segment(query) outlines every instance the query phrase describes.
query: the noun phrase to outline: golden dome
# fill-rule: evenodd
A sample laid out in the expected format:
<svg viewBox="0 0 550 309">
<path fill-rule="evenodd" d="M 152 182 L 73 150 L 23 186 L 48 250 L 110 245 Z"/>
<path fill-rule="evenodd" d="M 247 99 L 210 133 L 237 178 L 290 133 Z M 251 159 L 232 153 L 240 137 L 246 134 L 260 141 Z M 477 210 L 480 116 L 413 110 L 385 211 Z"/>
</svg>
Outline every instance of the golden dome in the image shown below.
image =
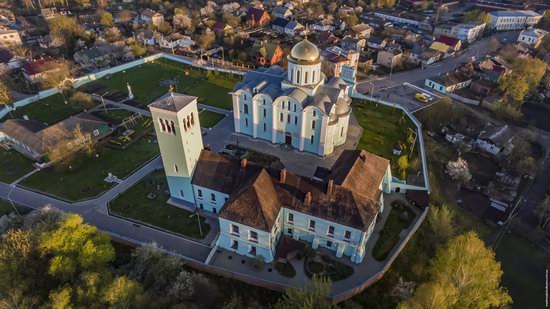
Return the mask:
<svg viewBox="0 0 550 309">
<path fill-rule="evenodd" d="M 310 62 L 314 62 L 320 60 L 320 53 L 318 48 L 312 43 L 306 39 L 304 39 L 293 47 L 290 53 L 290 57 L 295 60 L 299 61 Z"/>
</svg>

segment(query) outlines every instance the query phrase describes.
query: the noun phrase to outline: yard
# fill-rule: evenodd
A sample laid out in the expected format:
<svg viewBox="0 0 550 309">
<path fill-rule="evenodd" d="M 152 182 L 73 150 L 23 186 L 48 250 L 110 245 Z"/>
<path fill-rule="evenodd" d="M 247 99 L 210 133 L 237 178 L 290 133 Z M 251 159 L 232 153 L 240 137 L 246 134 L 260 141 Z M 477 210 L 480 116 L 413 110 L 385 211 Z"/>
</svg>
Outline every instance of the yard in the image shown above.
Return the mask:
<svg viewBox="0 0 550 309">
<path fill-rule="evenodd" d="M 124 150 L 107 147 L 108 141 L 103 141 L 96 146 L 96 155 L 89 156 L 85 154 L 79 154 L 70 163 L 47 168 L 40 171 L 34 174 L 19 184 L 30 189 L 39 191 L 72 201 L 82 200 L 94 197 L 111 188 L 113 184 L 104 181 L 110 171 L 115 176 L 121 179 L 126 177 L 139 167 L 156 156 L 159 152 L 158 145 L 145 138 L 140 138 Z M 149 131 L 152 127 L 151 121 L 147 122 Z M 134 128 L 138 131 L 144 128 Z"/>
<path fill-rule="evenodd" d="M 364 130 L 357 146 L 358 149 L 363 149 L 390 160 L 392 164 L 392 168 L 395 169 L 397 158 L 393 153 L 393 149 L 396 144 L 406 144 L 408 128 L 415 130 L 416 128 L 406 115 L 399 109 L 369 102 L 360 102 L 354 99 L 353 104 L 353 112 L 359 124 Z M 415 162 L 418 156 L 418 147 L 415 147 L 410 160 L 409 168 L 416 171 L 419 167 Z M 407 147 L 402 154 L 409 154 L 410 150 Z"/>
<path fill-rule="evenodd" d="M 135 113 L 122 109 L 116 109 L 112 110 L 108 110 L 104 111 L 105 110 L 98 111 L 93 113 L 93 115 L 112 124 L 118 125 L 119 124 L 125 119 L 133 115 Z"/>
<path fill-rule="evenodd" d="M 13 149 L 8 151 L 3 148 L 0 148 L 0 182 L 10 183 L 16 180 L 30 172 L 35 168 L 32 165 L 33 161 L 24 156 Z"/>
<path fill-rule="evenodd" d="M 226 115 L 212 112 L 207 110 L 200 110 L 199 113 L 199 120 L 202 128 L 211 128 L 215 126 L 218 123 L 226 117 Z"/>
<path fill-rule="evenodd" d="M 408 228 L 413 221 L 416 215 L 408 203 L 401 201 L 394 201 L 386 222 L 375 245 L 374 245 L 372 254 L 374 258 L 380 261 L 385 260 L 398 241 L 401 231 Z"/>
<path fill-rule="evenodd" d="M 200 217 L 203 235 L 201 236 L 196 216 L 191 217 L 192 213 L 183 209 L 170 205 L 166 203 L 169 197 L 167 193 L 168 188 L 165 175 L 163 170 L 159 170 L 149 175 L 145 178 L 109 204 L 109 211 L 114 214 L 120 216 L 175 233 L 198 239 L 204 238 L 208 233 L 210 229 L 209 225 L 205 223 L 204 217 Z"/>
<path fill-rule="evenodd" d="M 136 101 L 138 105 L 144 107 L 156 99 L 168 92 L 170 83 L 174 83 L 174 91 L 177 92 L 197 96 L 199 102 L 229 110 L 233 109 L 230 96 L 228 93 L 239 80 L 239 79 L 226 75 L 211 73 L 207 75 L 204 71 L 173 61 L 165 59 L 160 59 L 99 79 L 91 84 L 83 86 L 83 88 L 92 87 L 98 84 L 106 86 L 113 91 L 118 91 L 124 93 L 128 93 L 127 83 L 130 85 Z"/>
<path fill-rule="evenodd" d="M 496 251 L 496 257 L 501 263 L 502 269 L 504 273 L 502 280 L 502 284 L 507 287 L 512 298 L 514 308 L 543 308 L 545 304 L 545 280 L 549 280 L 545 276 L 550 266 L 550 255 L 527 240 L 521 237 L 511 234 L 505 235 Z"/>
<path fill-rule="evenodd" d="M 50 125 L 65 119 L 73 115 L 77 114 L 86 109 L 93 107 L 95 103 L 89 106 L 69 102 L 65 104 L 63 96 L 60 94 L 57 94 L 44 98 L 23 107 L 21 107 L 12 112 L 13 118 L 22 118 L 25 114 L 31 119 L 46 123 Z M 4 119 L 8 119 L 11 117 L 9 113 Z"/>
<path fill-rule="evenodd" d="M 494 178 L 495 174 L 498 172 L 499 168 L 496 162 L 488 156 L 480 153 L 469 152 L 465 154 L 464 153 L 463 158 L 468 162 L 469 168 L 472 174 L 473 181 L 478 184 L 484 186 L 488 185 L 490 181 Z"/>
</svg>

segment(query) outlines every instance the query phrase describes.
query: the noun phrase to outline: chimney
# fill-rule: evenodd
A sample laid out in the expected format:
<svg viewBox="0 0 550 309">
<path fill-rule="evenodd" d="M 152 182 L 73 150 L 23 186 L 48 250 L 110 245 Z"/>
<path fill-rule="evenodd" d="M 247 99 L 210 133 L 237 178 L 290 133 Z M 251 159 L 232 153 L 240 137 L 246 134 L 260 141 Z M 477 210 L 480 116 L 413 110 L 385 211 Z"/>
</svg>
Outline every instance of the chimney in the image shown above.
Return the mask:
<svg viewBox="0 0 550 309">
<path fill-rule="evenodd" d="M 330 198 L 331 194 L 332 196 L 334 185 L 334 181 L 331 179 L 329 180 L 328 181 L 326 194 L 327 198 Z"/>
<path fill-rule="evenodd" d="M 306 206 L 310 206 L 311 204 L 312 198 L 312 194 L 311 192 L 307 192 L 307 194 L 305 196 L 303 203 Z"/>
<path fill-rule="evenodd" d="M 280 172 L 280 177 L 279 182 L 281 183 L 285 183 L 286 181 L 287 172 L 286 168 L 283 168 Z"/>
<path fill-rule="evenodd" d="M 248 161 L 247 159 L 243 159 L 242 161 L 241 159 L 241 167 L 242 169 L 246 169 L 246 168 L 248 165 Z"/>
</svg>

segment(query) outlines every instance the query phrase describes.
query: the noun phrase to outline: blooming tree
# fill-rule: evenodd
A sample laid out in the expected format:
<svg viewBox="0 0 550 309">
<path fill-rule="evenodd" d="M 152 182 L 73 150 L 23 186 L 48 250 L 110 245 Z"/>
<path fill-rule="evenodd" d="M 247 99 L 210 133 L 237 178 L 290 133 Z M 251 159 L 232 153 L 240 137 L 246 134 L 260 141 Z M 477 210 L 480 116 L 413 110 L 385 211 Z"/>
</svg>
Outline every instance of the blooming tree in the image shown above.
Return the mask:
<svg viewBox="0 0 550 309">
<path fill-rule="evenodd" d="M 463 183 L 470 181 L 471 177 L 472 177 L 469 168 L 467 161 L 460 157 L 455 161 L 450 161 L 448 162 L 446 167 L 446 171 L 450 176 L 453 180 L 457 180 Z"/>
</svg>

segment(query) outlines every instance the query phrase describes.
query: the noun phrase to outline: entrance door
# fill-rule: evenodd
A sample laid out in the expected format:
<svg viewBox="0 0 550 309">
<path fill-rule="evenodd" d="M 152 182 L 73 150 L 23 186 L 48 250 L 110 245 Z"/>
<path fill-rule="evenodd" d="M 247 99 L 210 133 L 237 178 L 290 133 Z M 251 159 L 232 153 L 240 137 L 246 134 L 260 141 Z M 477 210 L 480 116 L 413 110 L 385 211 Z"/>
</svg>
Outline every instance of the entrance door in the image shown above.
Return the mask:
<svg viewBox="0 0 550 309">
<path fill-rule="evenodd" d="M 290 145 L 292 144 L 292 135 L 290 133 L 286 133 L 285 136 L 285 144 Z"/>
</svg>

